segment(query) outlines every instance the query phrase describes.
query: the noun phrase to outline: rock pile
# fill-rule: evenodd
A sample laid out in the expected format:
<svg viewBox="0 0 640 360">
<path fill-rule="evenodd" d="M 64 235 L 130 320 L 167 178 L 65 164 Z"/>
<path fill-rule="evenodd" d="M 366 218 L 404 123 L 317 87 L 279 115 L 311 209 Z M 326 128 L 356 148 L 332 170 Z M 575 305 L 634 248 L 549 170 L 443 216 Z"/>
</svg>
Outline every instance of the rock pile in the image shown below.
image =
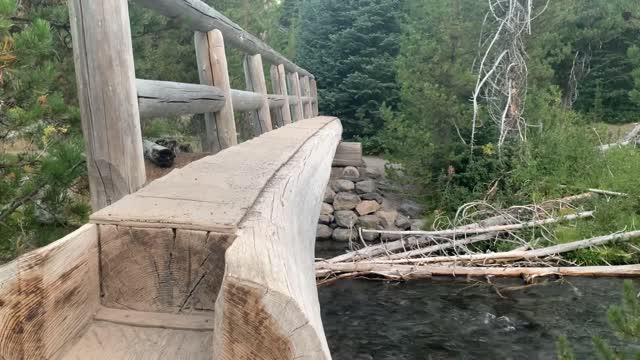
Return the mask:
<svg viewBox="0 0 640 360">
<path fill-rule="evenodd" d="M 383 195 L 379 190 L 376 181 L 382 175 L 363 168 L 349 166 L 342 168 L 332 168 L 332 178 L 326 190 L 317 228 L 317 240 L 341 242 L 358 241 L 358 229 L 399 230 L 410 230 L 414 224 L 413 219 L 419 219 L 423 208 L 417 203 L 410 201 L 404 201 L 396 208 L 387 203 Z M 396 235 L 384 234 L 363 233 L 364 240 L 370 242 L 381 240 L 394 240 L 400 237 Z"/>
</svg>

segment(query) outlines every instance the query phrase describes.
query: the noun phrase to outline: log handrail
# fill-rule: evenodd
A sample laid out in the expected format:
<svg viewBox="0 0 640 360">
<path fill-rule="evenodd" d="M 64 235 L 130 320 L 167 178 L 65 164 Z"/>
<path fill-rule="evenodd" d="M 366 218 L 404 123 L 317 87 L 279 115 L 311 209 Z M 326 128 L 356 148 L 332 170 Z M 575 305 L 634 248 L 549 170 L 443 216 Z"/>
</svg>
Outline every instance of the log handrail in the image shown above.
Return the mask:
<svg viewBox="0 0 640 360">
<path fill-rule="evenodd" d="M 315 78 L 311 73 L 295 64 L 213 8 L 199 0 L 133 0 L 165 16 L 186 21 L 195 32 L 195 44 L 200 84 L 191 84 L 139 79 L 135 78 L 133 53 L 127 0 L 68 0 L 83 126 L 87 147 L 87 158 L 93 209 L 98 210 L 141 188 L 146 181 L 139 119 L 205 113 L 205 133 L 203 139 L 203 150 L 213 153 L 238 144 L 234 112 L 252 112 L 256 125 L 256 136 L 292 122 L 318 116 L 318 103 Z M 230 88 L 225 43 L 245 53 L 245 76 L 248 90 L 238 90 Z M 262 60 L 271 64 L 270 80 L 278 82 L 270 95 L 267 90 Z"/>
</svg>

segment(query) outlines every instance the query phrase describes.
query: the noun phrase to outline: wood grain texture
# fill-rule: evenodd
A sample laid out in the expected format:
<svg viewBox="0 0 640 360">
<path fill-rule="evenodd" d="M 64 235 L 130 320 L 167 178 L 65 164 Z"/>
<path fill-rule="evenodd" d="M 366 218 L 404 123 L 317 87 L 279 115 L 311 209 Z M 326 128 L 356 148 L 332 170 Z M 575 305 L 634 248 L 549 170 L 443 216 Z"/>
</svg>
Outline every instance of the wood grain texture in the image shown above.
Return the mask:
<svg viewBox="0 0 640 360">
<path fill-rule="evenodd" d="M 272 113 L 275 113 L 277 121 L 280 127 L 291 123 L 291 116 L 289 99 L 286 81 L 286 73 L 283 65 L 272 65 L 270 70 L 273 90 L 274 94 L 283 96 L 283 102 L 281 106 L 274 109 L 272 106 Z"/>
<path fill-rule="evenodd" d="M 330 359 L 321 320 L 314 273 L 315 230 L 325 188 L 328 183 L 332 159 L 341 135 L 341 125 L 337 120 L 328 124 L 308 139 L 291 158 L 274 175 L 240 225 L 234 242 L 227 251 L 224 281 L 215 309 L 214 358 L 222 360 L 255 359 Z M 312 120 L 305 120 L 295 124 L 303 124 Z"/>
<path fill-rule="evenodd" d="M 22 256 L 13 262 L 0 267 L 0 358 L 7 360 L 22 359 L 48 359 L 56 357 L 64 346 L 78 337 L 90 322 L 99 306 L 98 244 L 98 233 L 95 225 L 86 225 L 68 236 L 45 247 Z"/>
<path fill-rule="evenodd" d="M 312 102 L 313 102 L 311 93 L 310 80 L 306 75 L 301 80 L 302 93 L 305 100 L 303 100 L 304 105 L 303 109 L 305 118 L 310 118 L 314 116 L 313 111 L 313 107 Z"/>
<path fill-rule="evenodd" d="M 130 195 L 113 205 L 91 215 L 91 221 L 97 223 L 144 227 L 175 228 L 208 231 L 233 234 L 237 226 L 279 168 L 286 164 L 304 143 L 322 129 L 339 120 L 329 117 L 319 117 L 295 123 L 228 149 L 213 156 L 203 158 L 152 182 L 135 194 Z M 325 155 L 329 156 L 333 154 L 333 150 Z"/>
<path fill-rule="evenodd" d="M 104 208 L 126 195 L 135 192 L 145 184 L 145 173 L 138 103 L 136 91 L 132 45 L 127 0 L 69 0 L 71 30 L 73 41 L 74 58 L 84 138 L 86 143 L 86 154 L 92 205 L 94 210 Z"/>
<path fill-rule="evenodd" d="M 244 59 L 244 68 L 246 85 L 248 91 L 256 93 L 260 95 L 261 103 L 255 114 L 255 135 L 258 136 L 269 131 L 273 130 L 273 126 L 269 106 L 269 102 L 267 96 L 266 80 L 265 78 L 262 59 L 261 55 L 257 54 L 258 55 L 247 55 Z"/>
<path fill-rule="evenodd" d="M 219 290 L 225 265 L 224 254 L 233 239 L 233 235 L 224 235 L 199 231 L 139 228 L 108 225 L 101 225 L 100 229 L 102 304 L 107 307 L 139 311 L 173 313 L 212 310 Z"/>
<path fill-rule="evenodd" d="M 66 360 L 117 360 L 121 359 L 150 360 L 169 359 L 174 360 L 211 360 L 212 332 L 139 327 L 129 326 L 102 321 L 94 321 L 83 335 L 61 359 Z"/>
<path fill-rule="evenodd" d="M 136 84 L 140 115 L 143 118 L 175 116 L 216 112 L 222 109 L 226 103 L 223 91 L 221 89 L 211 86 L 139 79 L 137 79 Z"/>
<path fill-rule="evenodd" d="M 207 32 L 195 32 L 194 38 L 200 81 L 203 85 L 215 86 L 221 90 L 224 97 L 225 102 L 222 108 L 217 112 L 205 113 L 205 122 L 206 140 L 204 146 L 205 151 L 213 153 L 237 145 L 237 136 L 235 120 L 233 110 L 233 100 L 231 96 L 231 90 L 224 40 L 221 32 L 217 30 Z"/>
<path fill-rule="evenodd" d="M 176 18 L 181 19 L 191 26 L 195 30 L 202 32 L 208 32 L 215 29 L 220 30 L 229 43 L 236 47 L 240 50 L 251 55 L 260 54 L 264 57 L 264 59 L 272 64 L 283 64 L 288 71 L 297 72 L 303 75 L 313 77 L 312 74 L 296 65 L 267 45 L 260 39 L 244 30 L 237 24 L 202 1 L 198 0 L 137 0 L 135 1 L 170 18 Z"/>
<path fill-rule="evenodd" d="M 333 164 L 334 167 L 344 167 L 349 166 L 360 167 L 364 165 L 362 147 L 361 143 L 355 142 L 340 142 L 337 148 Z"/>
<path fill-rule="evenodd" d="M 310 81 L 311 97 L 313 98 L 312 102 L 313 106 L 313 116 L 318 116 L 319 114 L 319 103 L 317 87 L 317 83 L 315 79 L 311 79 Z"/>
<path fill-rule="evenodd" d="M 168 329 L 203 331 L 213 331 L 213 316 L 211 312 L 170 314 L 166 313 L 158 313 L 142 312 L 101 307 L 94 318 L 95 320 L 130 326 L 153 328 Z"/>
<path fill-rule="evenodd" d="M 304 107 L 302 99 L 300 80 L 298 73 L 291 73 L 287 75 L 289 76 L 289 83 L 292 95 L 297 99 L 295 103 L 292 107 L 293 111 L 292 112 L 295 117 L 295 121 L 299 121 L 305 118 L 304 115 Z"/>
</svg>

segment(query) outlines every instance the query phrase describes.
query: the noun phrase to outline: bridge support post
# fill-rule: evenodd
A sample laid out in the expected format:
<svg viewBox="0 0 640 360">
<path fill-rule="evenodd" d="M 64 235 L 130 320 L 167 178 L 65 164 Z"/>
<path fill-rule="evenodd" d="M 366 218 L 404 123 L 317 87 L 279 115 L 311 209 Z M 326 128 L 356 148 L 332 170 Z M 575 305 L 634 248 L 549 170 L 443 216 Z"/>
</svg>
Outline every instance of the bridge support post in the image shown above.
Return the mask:
<svg viewBox="0 0 640 360">
<path fill-rule="evenodd" d="M 297 98 L 297 102 L 294 107 L 295 121 L 299 121 L 305 118 L 304 116 L 302 98 L 300 82 L 299 74 L 297 72 L 289 74 L 289 83 L 292 90 L 292 95 Z"/>
<path fill-rule="evenodd" d="M 69 5 L 75 67 L 84 137 L 86 142 L 86 155 L 92 204 L 93 210 L 98 210 L 141 188 L 146 181 L 138 101 L 136 93 L 135 74 L 127 0 L 70 0 Z"/>
<path fill-rule="evenodd" d="M 310 81 L 310 85 L 311 95 L 313 98 L 312 102 L 313 106 L 313 115 L 314 117 L 319 115 L 318 102 L 319 102 L 317 88 L 317 83 L 315 79 L 311 79 Z"/>
<path fill-rule="evenodd" d="M 225 99 L 225 103 L 218 113 L 206 113 L 205 116 L 206 141 L 203 145 L 204 150 L 208 152 L 214 153 L 238 144 L 231 93 L 231 89 L 224 42 L 222 34 L 219 30 L 214 30 L 206 33 L 200 32 L 195 32 L 194 38 L 200 81 L 202 85 L 216 86 L 222 90 Z"/>
<path fill-rule="evenodd" d="M 271 65 L 271 77 L 274 94 L 284 96 L 284 104 L 278 113 L 277 111 L 279 123 L 286 125 L 292 123 L 291 116 L 290 105 L 286 81 L 286 75 L 284 65 Z"/>
<path fill-rule="evenodd" d="M 312 103 L 313 101 L 311 98 L 310 78 L 308 76 L 304 76 L 301 81 L 302 91 L 304 95 L 305 99 L 307 99 L 308 100 L 304 102 L 304 114 L 305 118 L 309 118 L 313 117 Z"/>
<path fill-rule="evenodd" d="M 273 129 L 267 94 L 266 83 L 263 66 L 262 58 L 260 54 L 254 55 L 246 55 L 244 61 L 245 79 L 247 86 L 247 90 L 262 95 L 262 103 L 256 112 L 257 117 L 255 127 L 257 136 L 270 131 Z"/>
</svg>

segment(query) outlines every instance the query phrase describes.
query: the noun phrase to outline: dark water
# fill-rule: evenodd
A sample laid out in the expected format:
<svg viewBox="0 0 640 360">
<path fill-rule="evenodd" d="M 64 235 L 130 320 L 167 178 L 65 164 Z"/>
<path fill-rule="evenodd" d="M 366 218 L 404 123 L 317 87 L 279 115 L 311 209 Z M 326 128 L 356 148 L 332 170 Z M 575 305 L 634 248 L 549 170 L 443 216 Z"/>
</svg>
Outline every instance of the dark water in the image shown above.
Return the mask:
<svg viewBox="0 0 640 360">
<path fill-rule="evenodd" d="M 610 340 L 614 346 L 626 345 L 614 337 L 607 323 L 606 313 L 609 305 L 621 303 L 622 279 L 601 279 L 573 278 L 519 291 L 501 291 L 502 298 L 490 287 L 485 284 L 470 287 L 474 282 L 446 279 L 438 279 L 397 284 L 365 281 L 342 281 L 319 289 L 325 331 L 334 360 L 486 359 L 556 359 L 556 338 L 566 334 L 574 348 L 577 359 L 588 359 L 592 351 L 591 340 L 592 336 L 600 336 Z M 500 288 L 521 285 L 518 280 L 501 280 L 495 285 Z M 636 282 L 636 287 L 640 289 L 640 283 Z"/>
</svg>

